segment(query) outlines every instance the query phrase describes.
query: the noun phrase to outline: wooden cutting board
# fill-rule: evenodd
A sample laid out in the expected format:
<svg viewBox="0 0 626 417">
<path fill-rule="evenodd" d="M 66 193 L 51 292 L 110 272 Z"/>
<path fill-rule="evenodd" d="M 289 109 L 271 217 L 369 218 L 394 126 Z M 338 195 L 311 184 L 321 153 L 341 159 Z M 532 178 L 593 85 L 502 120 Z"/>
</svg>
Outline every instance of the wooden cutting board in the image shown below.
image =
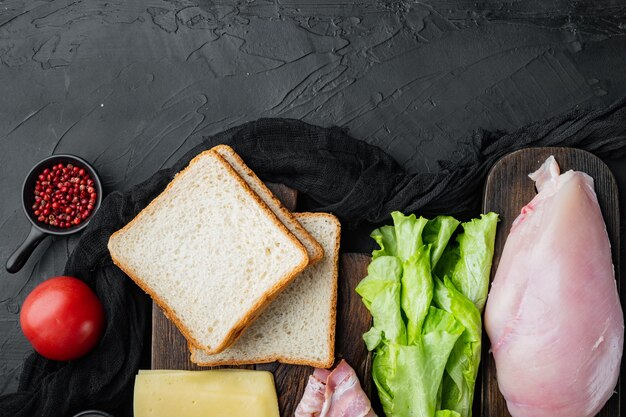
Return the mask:
<svg viewBox="0 0 626 417">
<path fill-rule="evenodd" d="M 533 182 L 526 176 L 537 169 L 549 155 L 554 155 L 563 170 L 574 169 L 586 172 L 594 178 L 596 190 L 611 242 L 616 274 L 619 278 L 619 216 L 617 188 L 614 178 L 607 167 L 599 159 L 584 151 L 562 148 L 540 148 L 523 150 L 507 155 L 495 164 L 488 177 L 485 187 L 483 212 L 495 211 L 501 215 L 496 239 L 492 279 L 511 224 L 523 206 L 536 194 Z M 364 276 L 371 257 L 360 254 L 341 254 L 340 260 L 337 321 L 336 354 L 337 360 L 344 358 L 354 367 L 377 412 L 382 416 L 375 388 L 371 378 L 371 356 L 367 351 L 361 337 L 370 327 L 372 318 L 353 289 Z M 158 306 L 153 305 L 152 369 L 209 369 L 198 367 L 190 362 L 186 342 L 178 330 L 163 314 Z M 269 370 L 274 373 L 279 400 L 279 408 L 283 417 L 292 416 L 305 388 L 307 380 L 313 369 L 309 367 L 273 363 L 244 366 L 238 368 Z M 474 415 L 484 417 L 509 417 L 506 404 L 498 389 L 493 359 L 488 352 L 489 342 L 485 334 L 484 339 L 480 382 L 476 388 Z M 273 191 L 288 209 L 295 210 L 297 195 L 295 191 L 279 185 L 270 185 Z M 604 417 L 620 417 L 621 381 L 614 395 L 598 416 Z"/>
<path fill-rule="evenodd" d="M 561 168 L 561 172 L 571 169 L 586 172 L 594 179 L 596 192 L 607 228 L 611 244 L 618 286 L 620 282 L 619 277 L 619 215 L 617 186 L 614 177 L 606 165 L 598 158 L 587 152 L 569 148 L 532 148 L 518 151 L 505 156 L 494 165 L 487 179 L 484 192 L 483 212 L 493 211 L 500 214 L 500 221 L 496 237 L 494 258 L 491 278 L 492 280 L 497 268 L 505 241 L 513 221 L 520 214 L 520 209 L 536 195 L 533 181 L 527 175 L 536 170 L 550 155 L 554 155 Z M 504 399 L 498 390 L 495 365 L 493 358 L 489 353 L 489 341 L 485 334 L 483 340 L 482 365 L 482 391 L 480 408 L 482 417 L 505 417 L 509 416 Z M 622 397 L 622 385 L 620 380 L 613 396 L 598 415 L 604 417 L 620 417 L 620 401 Z M 625 296 L 620 289 L 620 297 Z"/>
<path fill-rule="evenodd" d="M 340 258 L 339 271 L 335 354 L 337 362 L 343 358 L 354 368 L 368 396 L 373 399 L 373 403 L 377 405 L 371 378 L 370 355 L 362 341 L 362 334 L 371 328 L 371 316 L 354 290 L 356 286 L 365 275 L 370 259 L 367 255 L 341 253 Z M 151 365 L 152 369 L 177 369 L 187 370 L 210 369 L 206 367 L 199 367 L 190 362 L 186 341 L 179 331 L 165 316 L 157 305 L 153 303 L 152 326 L 152 352 Z M 271 363 L 236 367 L 236 368 L 268 370 L 273 372 L 278 395 L 280 412 L 283 417 L 292 416 L 301 398 L 309 377 L 313 371 L 312 367 Z M 292 211 L 296 208 L 297 192 L 281 185 L 267 184 L 288 209 Z"/>
</svg>

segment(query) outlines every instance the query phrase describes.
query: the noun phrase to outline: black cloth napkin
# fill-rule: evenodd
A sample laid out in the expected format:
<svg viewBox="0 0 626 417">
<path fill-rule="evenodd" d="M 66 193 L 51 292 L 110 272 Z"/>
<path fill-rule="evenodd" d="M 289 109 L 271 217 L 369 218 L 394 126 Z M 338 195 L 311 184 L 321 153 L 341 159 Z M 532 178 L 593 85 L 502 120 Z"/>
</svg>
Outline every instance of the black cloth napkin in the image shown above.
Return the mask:
<svg viewBox="0 0 626 417">
<path fill-rule="evenodd" d="M 360 224 L 385 222 L 393 209 L 424 214 L 451 214 L 459 216 L 478 213 L 482 185 L 489 169 L 497 159 L 509 152 L 528 146 L 569 146 L 588 150 L 601 157 L 617 157 L 626 153 L 626 99 L 608 108 L 595 110 L 576 109 L 566 114 L 529 125 L 509 134 L 498 132 L 476 132 L 449 160 L 440 162 L 441 172 L 409 175 L 388 155 L 378 148 L 356 139 L 340 128 L 320 128 L 296 120 L 276 119 L 261 119 L 207 138 L 178 161 L 173 167 L 159 171 L 146 181 L 123 193 L 115 192 L 107 197 L 85 231 L 66 265 L 65 274 L 80 277 L 94 289 L 104 304 L 108 324 L 102 340 L 96 349 L 83 358 L 68 362 L 49 361 L 36 354 L 29 356 L 24 364 L 18 392 L 0 397 L 0 416 L 28 417 L 41 416 L 67 416 L 82 410 L 96 408 L 111 412 L 117 416 L 132 415 L 132 394 L 134 378 L 141 361 L 141 354 L 149 340 L 145 336 L 150 317 L 149 300 L 112 262 L 106 248 L 109 236 L 124 225 L 161 192 L 176 172 L 181 171 L 197 153 L 221 143 L 230 144 L 263 180 L 281 183 L 300 190 L 302 210 L 334 212 L 341 220 L 344 228 L 354 228 Z"/>
</svg>

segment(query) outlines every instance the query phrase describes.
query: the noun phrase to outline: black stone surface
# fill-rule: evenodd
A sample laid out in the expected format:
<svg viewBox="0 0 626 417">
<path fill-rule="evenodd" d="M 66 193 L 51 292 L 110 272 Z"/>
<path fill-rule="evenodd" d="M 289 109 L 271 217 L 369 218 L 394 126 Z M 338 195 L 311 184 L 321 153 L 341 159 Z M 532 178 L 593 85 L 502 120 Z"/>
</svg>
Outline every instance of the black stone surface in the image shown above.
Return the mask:
<svg viewBox="0 0 626 417">
<path fill-rule="evenodd" d="M 91 161 L 100 174 L 106 191 L 126 189 L 170 163 L 200 141 L 201 137 L 259 117 L 293 117 L 324 126 L 337 125 L 349 128 L 353 136 L 380 146 L 411 171 L 437 171 L 437 159 L 454 159 L 454 152 L 474 129 L 509 130 L 579 105 L 603 106 L 626 94 L 626 3 L 608 0 L 503 2 L 454 0 L 414 2 L 406 1 L 253 1 L 245 2 L 170 0 L 78 0 L 50 1 L 10 0 L 0 2 L 0 258 L 4 261 L 25 237 L 30 227 L 20 208 L 21 181 L 34 163 L 53 153 L 73 153 Z M 78 237 L 46 239 L 20 273 L 12 275 L 0 270 L 0 394 L 15 391 L 22 360 L 31 351 L 19 328 L 18 316 L 21 303 L 32 288 L 46 278 L 59 274 Z M 626 207 L 626 159 L 606 161 L 617 176 L 621 194 L 622 216 Z"/>
</svg>

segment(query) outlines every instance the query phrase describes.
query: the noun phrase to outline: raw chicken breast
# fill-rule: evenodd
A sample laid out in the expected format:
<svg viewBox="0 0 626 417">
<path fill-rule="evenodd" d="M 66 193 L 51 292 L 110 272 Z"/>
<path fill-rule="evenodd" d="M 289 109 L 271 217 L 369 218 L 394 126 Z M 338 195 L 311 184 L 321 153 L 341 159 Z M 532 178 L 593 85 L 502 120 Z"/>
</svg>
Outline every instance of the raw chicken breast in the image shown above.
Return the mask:
<svg viewBox="0 0 626 417">
<path fill-rule="evenodd" d="M 569 171 L 561 175 L 555 159 L 551 156 L 538 171 L 530 175 L 539 192 L 521 211 L 508 236 L 487 302 L 485 313 L 485 323 L 496 365 L 499 388 L 506 400 L 509 411 L 513 417 L 593 417 L 611 397 L 619 375 L 624 333 L 623 314 L 618 295 L 607 232 L 594 190 L 593 179 L 583 172 Z"/>
</svg>

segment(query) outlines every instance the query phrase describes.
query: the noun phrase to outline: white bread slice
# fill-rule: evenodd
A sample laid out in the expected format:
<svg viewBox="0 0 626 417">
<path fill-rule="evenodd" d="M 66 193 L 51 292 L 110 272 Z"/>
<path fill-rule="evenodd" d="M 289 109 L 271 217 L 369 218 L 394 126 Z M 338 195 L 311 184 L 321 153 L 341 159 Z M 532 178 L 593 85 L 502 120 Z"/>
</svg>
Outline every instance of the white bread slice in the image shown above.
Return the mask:
<svg viewBox="0 0 626 417">
<path fill-rule="evenodd" d="M 338 259 L 340 236 L 340 223 L 333 215 L 322 213 L 303 213 L 295 215 L 303 226 L 322 244 L 325 254 L 322 260 L 306 269 L 298 278 L 291 283 L 233 345 L 220 353 L 211 355 L 190 346 L 192 362 L 203 366 L 234 365 L 277 361 L 285 363 L 306 365 L 328 368 L 334 363 L 334 354 L 337 290 Z"/>
<path fill-rule="evenodd" d="M 220 352 L 233 343 L 242 332 L 262 311 L 309 263 L 305 248 L 284 226 L 223 158 L 210 149 L 195 157 L 185 169 L 178 174 L 161 194 L 157 197 L 128 224 L 110 237 L 108 247 L 114 263 L 155 300 L 191 344 L 209 353 Z"/>
<path fill-rule="evenodd" d="M 297 237 L 307 250 L 310 265 L 322 259 L 324 253 L 322 247 L 298 221 L 282 204 L 267 187 L 245 163 L 237 153 L 230 147 L 226 145 L 219 145 L 212 148 L 224 158 L 270 209 L 276 216 L 289 230 L 293 234 Z"/>
</svg>

